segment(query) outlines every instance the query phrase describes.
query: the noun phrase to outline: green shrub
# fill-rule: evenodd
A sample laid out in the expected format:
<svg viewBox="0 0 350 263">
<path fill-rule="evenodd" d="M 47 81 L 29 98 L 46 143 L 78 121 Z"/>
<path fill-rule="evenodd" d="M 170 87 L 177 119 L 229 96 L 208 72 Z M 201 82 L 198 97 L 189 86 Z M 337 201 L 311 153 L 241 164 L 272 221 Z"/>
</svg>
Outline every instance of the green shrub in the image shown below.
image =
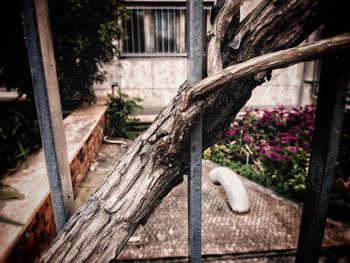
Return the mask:
<svg viewBox="0 0 350 263">
<path fill-rule="evenodd" d="M 38 122 L 37 120 L 33 120 L 33 117 L 30 112 L 23 110 L 19 106 L 2 112 L 3 116 L 0 120 L 0 175 L 9 169 L 16 169 L 20 163 L 24 161 L 29 154 L 41 147 L 41 140 Z"/>
<path fill-rule="evenodd" d="M 122 1 L 116 0 L 69 0 L 67 1 L 49 1 L 49 8 L 50 20 L 61 99 L 63 102 L 72 100 L 91 103 L 96 99 L 92 88 L 94 83 L 104 81 L 105 73 L 98 67 L 103 63 L 109 62 L 117 52 L 117 40 L 127 36 L 120 21 L 128 17 L 126 9 Z M 31 79 L 21 17 L 21 1 L 0 1 L 0 8 L 4 13 L 0 18 L 0 23 L 5 26 L 0 28 L 0 32 L 4 36 L 0 42 L 0 86 L 9 89 L 16 89 L 33 99 L 33 95 Z"/>
<path fill-rule="evenodd" d="M 109 95 L 109 106 L 106 113 L 107 119 L 105 127 L 105 134 L 112 137 L 124 137 L 134 139 L 137 135 L 137 133 L 130 131 L 130 126 L 132 122 L 136 121 L 134 115 L 136 110 L 142 109 L 142 106 L 140 105 L 141 99 L 137 98 L 129 98 L 129 96 L 125 94 L 120 91 L 118 91 L 116 96 Z"/>
</svg>

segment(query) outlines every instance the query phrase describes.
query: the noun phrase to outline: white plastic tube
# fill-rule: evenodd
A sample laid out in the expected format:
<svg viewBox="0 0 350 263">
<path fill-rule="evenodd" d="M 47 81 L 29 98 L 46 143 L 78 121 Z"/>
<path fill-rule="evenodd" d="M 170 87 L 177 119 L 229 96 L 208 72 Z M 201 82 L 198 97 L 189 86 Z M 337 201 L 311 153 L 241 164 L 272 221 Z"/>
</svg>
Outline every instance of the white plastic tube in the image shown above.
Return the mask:
<svg viewBox="0 0 350 263">
<path fill-rule="evenodd" d="M 246 189 L 241 180 L 238 174 L 228 168 L 224 167 L 216 167 L 210 171 L 209 176 L 211 182 L 215 184 L 220 184 L 224 189 L 228 198 L 229 205 L 234 212 L 243 213 L 248 212 L 250 208 L 250 204 L 248 196 Z"/>
</svg>

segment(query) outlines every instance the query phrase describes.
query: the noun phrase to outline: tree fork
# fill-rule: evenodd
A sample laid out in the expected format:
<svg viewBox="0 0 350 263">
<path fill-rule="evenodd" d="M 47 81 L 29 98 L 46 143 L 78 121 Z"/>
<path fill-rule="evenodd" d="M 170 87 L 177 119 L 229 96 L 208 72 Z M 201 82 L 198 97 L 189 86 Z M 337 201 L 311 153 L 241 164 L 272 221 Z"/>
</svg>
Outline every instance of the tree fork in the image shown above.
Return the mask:
<svg viewBox="0 0 350 263">
<path fill-rule="evenodd" d="M 223 68 L 233 65 L 236 74 L 242 74 L 238 80 L 225 69 L 214 74 L 190 87 L 184 83 L 175 98 L 166 106 L 146 132 L 137 139 L 104 182 L 89 199 L 70 219 L 51 247 L 41 258 L 40 262 L 107 262 L 116 257 L 138 226 L 144 222 L 170 190 L 182 181 L 183 175 L 187 173 L 189 138 L 195 118 L 199 113 L 204 112 L 204 149 L 214 143 L 224 128 L 230 124 L 233 118 L 249 98 L 251 90 L 262 82 L 270 69 L 297 62 L 306 57 L 310 58 L 318 52 L 303 49 L 306 54 L 291 62 L 292 57 L 286 56 L 286 63 L 276 62 L 281 54 L 270 61 L 270 68 L 258 56 L 297 45 L 322 22 L 322 8 L 321 1 L 309 0 L 270 1 L 266 0 L 261 3 L 250 15 L 239 24 L 235 18 L 230 20 L 221 43 L 221 61 Z M 219 75 L 228 81 L 216 80 L 220 85 L 214 85 L 209 88 L 202 84 L 211 79 L 215 79 Z M 253 71 L 254 65 L 250 59 L 255 57 L 260 69 Z M 348 47 L 349 34 L 340 36 L 345 43 Z M 326 41 L 323 51 L 318 51 L 320 54 L 330 49 Z M 271 59 L 275 54 L 268 54 L 264 59 Z M 230 1 L 226 1 L 219 9 L 223 8 Z M 339 45 L 333 41 L 332 47 Z M 195 98 L 189 98 L 190 93 Z M 233 16 L 238 15 L 233 11 Z M 291 51 L 299 53 L 295 49 Z M 266 72 L 261 74 L 261 70 Z"/>
<path fill-rule="evenodd" d="M 273 0 L 271 1 L 263 1 L 240 23 L 238 23 L 239 17 L 235 16 L 232 18 L 221 43 L 221 52 L 223 68 L 264 54 L 298 45 L 321 24 L 328 9 L 329 2 L 321 0 L 309 0 L 303 1 L 293 0 L 283 1 Z M 203 119 L 203 141 L 204 147 L 210 146 L 212 142 L 218 140 L 220 135 L 217 131 L 226 129 L 239 111 L 245 104 L 251 95 L 251 91 L 257 86 L 263 83 L 265 79 L 270 79 L 271 71 L 260 73 L 260 74 L 242 79 L 225 84 L 226 88 L 220 89 L 215 97 L 215 103 L 207 109 Z M 224 8 L 229 1 L 225 1 Z M 207 52 L 215 52 L 212 49 Z"/>
</svg>

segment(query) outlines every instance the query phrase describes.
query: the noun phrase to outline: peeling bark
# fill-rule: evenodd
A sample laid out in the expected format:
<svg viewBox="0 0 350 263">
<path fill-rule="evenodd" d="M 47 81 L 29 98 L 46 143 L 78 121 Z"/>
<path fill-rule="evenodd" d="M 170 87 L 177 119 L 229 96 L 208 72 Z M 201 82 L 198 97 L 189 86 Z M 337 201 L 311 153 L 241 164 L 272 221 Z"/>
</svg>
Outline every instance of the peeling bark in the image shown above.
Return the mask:
<svg viewBox="0 0 350 263">
<path fill-rule="evenodd" d="M 216 64 L 208 67 L 209 77 L 192 86 L 182 85 L 174 99 L 166 106 L 146 132 L 140 136 L 100 187 L 84 205 L 73 215 L 51 247 L 41 258 L 40 262 L 107 262 L 116 257 L 138 226 L 146 221 L 148 217 L 170 190 L 182 181 L 182 177 L 188 172 L 189 143 L 191 130 L 195 119 L 200 113 L 204 113 L 204 149 L 213 144 L 250 97 L 252 89 L 263 82 L 273 68 L 285 66 L 306 59 L 310 59 L 317 53 L 321 53 L 338 46 L 339 42 L 319 42 L 316 46 L 299 48 L 272 54 L 262 57 L 258 56 L 298 45 L 310 33 L 322 23 L 322 1 L 312 0 L 265 0 L 248 17 L 238 24 L 236 12 L 225 8 L 232 4 L 231 8 L 236 8 L 241 1 L 217 1 L 221 5 L 215 9 L 216 16 L 212 20 L 215 24 L 224 21 L 221 25 L 213 25 L 220 33 L 213 32 L 212 44 L 207 51 L 207 57 Z M 343 45 L 349 45 L 349 34 L 339 36 Z M 217 54 L 219 44 L 221 59 Z M 320 51 L 320 44 L 324 49 Z M 226 69 L 218 72 L 222 67 Z"/>
</svg>

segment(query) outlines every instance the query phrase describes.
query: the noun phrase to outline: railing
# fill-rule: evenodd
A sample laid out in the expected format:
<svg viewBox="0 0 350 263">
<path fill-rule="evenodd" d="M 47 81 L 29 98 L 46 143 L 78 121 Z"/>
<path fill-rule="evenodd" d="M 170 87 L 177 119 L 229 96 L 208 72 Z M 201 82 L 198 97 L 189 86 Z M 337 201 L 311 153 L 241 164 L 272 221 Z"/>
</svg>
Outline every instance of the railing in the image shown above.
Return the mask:
<svg viewBox="0 0 350 263">
<path fill-rule="evenodd" d="M 340 131 L 345 105 L 347 89 L 350 85 L 349 79 L 350 59 L 349 52 L 342 52 L 337 55 L 327 55 L 322 62 L 319 94 L 317 104 L 316 122 L 307 187 L 307 194 L 304 204 L 296 262 L 317 262 L 321 246 L 325 226 L 327 205 L 331 190 L 331 186 L 339 143 Z M 55 219 L 58 232 L 62 229 L 70 214 L 73 199 L 69 177 L 69 167 L 67 172 L 68 161 L 66 157 L 65 140 L 62 136 L 62 118 L 58 98 L 59 98 L 56 74 L 51 66 L 54 62 L 51 35 L 48 21 L 47 4 L 45 0 L 24 0 L 22 12 L 34 90 L 44 148 L 45 156 L 54 206 Z M 191 173 L 189 177 L 189 249 L 191 262 L 201 262 L 201 155 L 202 151 L 201 134 L 201 118 L 198 118 L 191 140 Z M 188 26 L 189 34 L 188 43 L 189 83 L 194 83 L 202 78 L 203 26 L 203 0 L 188 0 Z M 161 30 L 161 35 L 167 35 L 162 27 L 158 25 L 155 30 Z M 167 43 L 168 50 L 175 50 L 176 45 Z M 158 13 L 167 17 L 169 13 Z M 165 44 L 162 41 L 161 45 L 163 50 Z M 50 84 L 53 91 L 47 89 Z M 136 50 L 140 51 L 141 43 Z M 173 10 L 184 11 L 181 8 Z M 330 31 L 334 30 L 334 24 Z"/>
<path fill-rule="evenodd" d="M 183 3 L 175 4 L 171 4 L 159 3 L 158 5 L 140 4 L 127 6 L 129 13 L 129 19 L 123 21 L 124 29 L 125 27 L 128 35 L 126 39 L 120 41 L 121 53 L 121 57 L 185 57 L 187 53 L 186 42 L 187 35 L 186 32 L 186 7 Z M 204 33 L 207 29 L 209 24 L 209 18 L 211 7 L 209 4 L 202 8 L 204 13 L 202 17 L 203 21 Z"/>
<path fill-rule="evenodd" d="M 22 14 L 24 31 L 26 39 L 29 62 L 31 72 L 35 101 L 43 146 L 49 182 L 57 232 L 59 232 L 63 229 L 64 225 L 72 214 L 74 209 L 74 199 L 65 137 L 62 113 L 56 71 L 56 67 L 54 59 L 52 39 L 49 24 L 48 8 L 46 0 L 24 0 L 22 8 Z"/>
</svg>

